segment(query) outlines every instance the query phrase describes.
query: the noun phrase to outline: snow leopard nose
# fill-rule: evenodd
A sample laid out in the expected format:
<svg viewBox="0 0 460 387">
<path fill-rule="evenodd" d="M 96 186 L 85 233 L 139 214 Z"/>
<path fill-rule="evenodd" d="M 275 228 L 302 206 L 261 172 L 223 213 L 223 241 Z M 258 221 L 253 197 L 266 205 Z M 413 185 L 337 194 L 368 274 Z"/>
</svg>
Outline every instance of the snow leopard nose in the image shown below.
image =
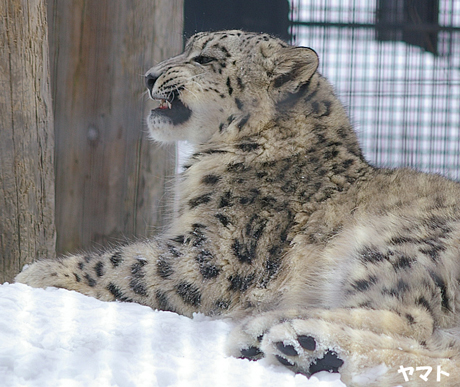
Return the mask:
<svg viewBox="0 0 460 387">
<path fill-rule="evenodd" d="M 150 95 L 151 97 L 152 95 L 152 91 L 155 83 L 158 78 L 158 77 L 151 73 L 147 73 L 145 77 L 145 83 Z"/>
</svg>

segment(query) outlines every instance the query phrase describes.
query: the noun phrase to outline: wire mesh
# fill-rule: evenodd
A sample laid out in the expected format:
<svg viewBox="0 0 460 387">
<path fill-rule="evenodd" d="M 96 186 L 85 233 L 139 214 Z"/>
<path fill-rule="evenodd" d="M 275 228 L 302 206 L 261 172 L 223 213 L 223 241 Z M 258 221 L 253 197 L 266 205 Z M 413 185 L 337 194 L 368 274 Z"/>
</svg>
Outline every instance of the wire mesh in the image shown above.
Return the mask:
<svg viewBox="0 0 460 387">
<path fill-rule="evenodd" d="M 436 0 L 439 11 L 437 24 L 422 23 L 413 30 L 422 35 L 424 29 L 433 32 L 437 38 L 435 52 L 403 41 L 379 41 L 379 27 L 377 18 L 379 5 L 379 0 L 291 0 L 291 32 L 295 44 L 312 47 L 320 56 L 320 72 L 332 81 L 338 95 L 347 108 L 355 127 L 368 160 L 375 165 L 391 167 L 409 166 L 420 170 L 440 173 L 460 181 L 460 0 Z M 399 28 L 396 22 L 383 27 L 388 28 Z M 396 3 L 410 0 L 390 0 Z"/>
</svg>

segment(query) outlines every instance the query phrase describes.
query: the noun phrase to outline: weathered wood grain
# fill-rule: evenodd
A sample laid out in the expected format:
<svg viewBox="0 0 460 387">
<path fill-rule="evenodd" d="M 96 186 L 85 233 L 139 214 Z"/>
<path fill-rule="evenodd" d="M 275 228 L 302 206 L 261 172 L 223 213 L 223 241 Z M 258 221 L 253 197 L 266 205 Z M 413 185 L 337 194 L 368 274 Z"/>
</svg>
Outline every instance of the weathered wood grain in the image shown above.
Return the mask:
<svg viewBox="0 0 460 387">
<path fill-rule="evenodd" d="M 0 170 L 0 282 L 11 281 L 24 265 L 39 257 L 55 257 L 54 199 L 53 138 L 53 120 L 49 82 L 48 49 L 48 35 L 46 19 L 46 8 L 44 0 L 0 0 Z"/>
<path fill-rule="evenodd" d="M 151 236 L 164 222 L 165 203 L 167 198 L 166 178 L 174 173 L 175 150 L 171 147 L 161 147 L 150 142 L 146 135 L 145 117 L 151 105 L 145 93 L 143 73 L 156 63 L 182 50 L 183 0 L 55 0 L 48 3 L 49 17 L 53 96 L 55 111 L 56 157 L 56 224 L 58 232 L 57 249 L 59 253 L 97 246 L 125 238 Z"/>
</svg>

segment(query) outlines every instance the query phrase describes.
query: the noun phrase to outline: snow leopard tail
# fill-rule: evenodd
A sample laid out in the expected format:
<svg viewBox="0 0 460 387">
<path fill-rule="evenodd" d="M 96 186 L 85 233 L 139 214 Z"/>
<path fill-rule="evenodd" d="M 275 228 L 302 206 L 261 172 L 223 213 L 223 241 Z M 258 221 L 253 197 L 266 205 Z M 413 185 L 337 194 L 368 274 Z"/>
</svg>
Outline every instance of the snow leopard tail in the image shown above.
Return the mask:
<svg viewBox="0 0 460 387">
<path fill-rule="evenodd" d="M 112 301 L 117 300 L 131 302 L 136 302 L 156 308 L 161 308 L 155 288 L 162 282 L 155 264 L 158 256 L 158 246 L 153 243 L 141 243 L 124 246 L 114 250 L 99 253 L 71 255 L 54 259 L 42 259 L 24 268 L 17 276 L 14 281 L 27 284 L 33 287 L 54 287 L 77 291 L 83 294 L 97 298 L 104 301 Z M 162 283 L 163 287 L 167 289 L 167 284 Z"/>
</svg>

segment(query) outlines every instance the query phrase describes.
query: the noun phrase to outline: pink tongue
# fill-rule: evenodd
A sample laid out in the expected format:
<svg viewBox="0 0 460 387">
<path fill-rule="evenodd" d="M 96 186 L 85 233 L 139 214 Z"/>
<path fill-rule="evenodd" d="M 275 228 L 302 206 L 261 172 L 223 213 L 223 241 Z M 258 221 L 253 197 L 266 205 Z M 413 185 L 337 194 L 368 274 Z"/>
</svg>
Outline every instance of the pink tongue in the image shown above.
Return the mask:
<svg viewBox="0 0 460 387">
<path fill-rule="evenodd" d="M 168 109 L 167 105 L 163 105 L 159 106 L 159 108 L 160 109 L 165 110 L 163 109 Z"/>
</svg>

